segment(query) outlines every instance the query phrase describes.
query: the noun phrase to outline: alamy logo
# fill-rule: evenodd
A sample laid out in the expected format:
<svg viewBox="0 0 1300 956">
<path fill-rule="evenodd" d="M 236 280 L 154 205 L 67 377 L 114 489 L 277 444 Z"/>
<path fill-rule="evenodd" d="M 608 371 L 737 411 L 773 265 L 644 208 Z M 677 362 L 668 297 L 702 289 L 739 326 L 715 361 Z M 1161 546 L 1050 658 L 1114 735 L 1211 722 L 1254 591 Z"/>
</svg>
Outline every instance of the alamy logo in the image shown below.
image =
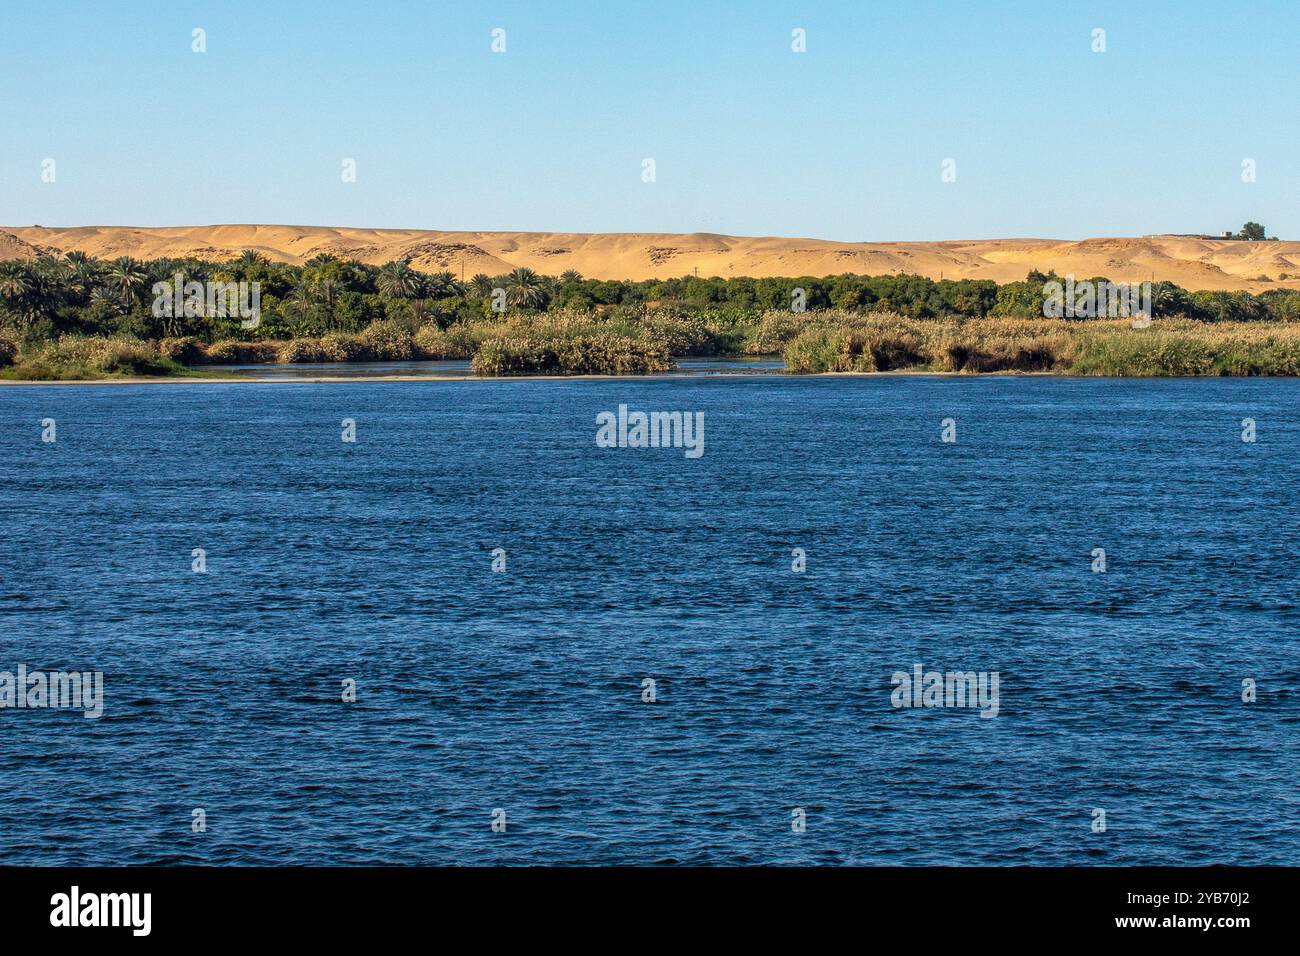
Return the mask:
<svg viewBox="0 0 1300 956">
<path fill-rule="evenodd" d="M 73 885 L 68 893 L 58 893 L 51 897 L 50 925 L 56 927 L 130 927 L 136 937 L 148 936 L 151 931 L 151 893 L 81 893 L 78 886 Z"/>
<path fill-rule="evenodd" d="M 152 306 L 152 314 L 157 318 L 239 317 L 241 328 L 254 329 L 260 324 L 260 282 L 185 281 L 182 273 L 176 273 L 172 283 L 162 282 L 154 284 L 151 291 L 155 297 Z"/>
<path fill-rule="evenodd" d="M 981 718 L 997 717 L 999 710 L 1000 672 L 925 671 L 922 664 L 916 663 L 911 672 L 895 671 L 891 678 L 895 688 L 891 694 L 891 703 L 896 708 L 927 707 L 940 707 L 979 708 Z"/>
<path fill-rule="evenodd" d="M 1043 315 L 1050 318 L 1104 318 L 1152 317 L 1152 287 L 1150 282 L 1135 284 L 1118 284 L 1103 280 L 1095 283 L 1091 281 L 1076 282 L 1071 275 L 1063 283 L 1054 280 L 1044 284 Z"/>
<path fill-rule="evenodd" d="M 85 718 L 94 720 L 103 714 L 103 672 L 28 671 L 26 664 L 18 664 L 16 673 L 7 671 L 0 672 L 0 708 L 35 709 L 43 708 L 62 709 L 81 709 Z"/>
<path fill-rule="evenodd" d="M 619 404 L 617 413 L 604 410 L 595 416 L 598 427 L 595 439 L 597 446 L 603 448 L 685 448 L 685 458 L 696 459 L 704 455 L 704 412 L 656 412 L 628 411 L 627 404 Z"/>
</svg>

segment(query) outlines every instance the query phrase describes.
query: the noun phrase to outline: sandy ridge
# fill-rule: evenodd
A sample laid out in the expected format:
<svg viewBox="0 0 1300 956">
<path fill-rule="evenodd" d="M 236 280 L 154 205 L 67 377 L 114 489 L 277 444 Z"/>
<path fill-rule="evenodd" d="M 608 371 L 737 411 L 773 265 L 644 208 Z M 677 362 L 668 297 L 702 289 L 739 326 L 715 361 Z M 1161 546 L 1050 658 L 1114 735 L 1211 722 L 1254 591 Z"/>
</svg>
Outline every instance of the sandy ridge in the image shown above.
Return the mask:
<svg viewBox="0 0 1300 956">
<path fill-rule="evenodd" d="M 1084 278 L 1101 275 L 1116 281 L 1168 280 L 1190 290 L 1246 290 L 1257 292 L 1272 288 L 1300 288 L 1300 242 L 1245 242 L 1177 236 L 1074 240 L 1020 239 L 850 243 L 798 238 L 729 236 L 709 233 L 619 233 L 471 232 L 278 225 L 228 225 L 161 227 L 100 226 L 60 228 L 0 226 L 0 260 L 31 257 L 41 250 L 57 253 L 80 250 L 102 258 L 196 257 L 220 260 L 252 247 L 275 261 L 301 263 L 323 252 L 376 264 L 403 257 L 420 271 L 496 275 L 522 265 L 552 276 L 572 268 L 588 278 L 636 280 L 698 274 L 702 276 L 823 276 L 849 272 L 863 274 L 916 274 L 934 278 L 978 278 L 1005 282 L 1022 280 L 1031 268 Z"/>
</svg>

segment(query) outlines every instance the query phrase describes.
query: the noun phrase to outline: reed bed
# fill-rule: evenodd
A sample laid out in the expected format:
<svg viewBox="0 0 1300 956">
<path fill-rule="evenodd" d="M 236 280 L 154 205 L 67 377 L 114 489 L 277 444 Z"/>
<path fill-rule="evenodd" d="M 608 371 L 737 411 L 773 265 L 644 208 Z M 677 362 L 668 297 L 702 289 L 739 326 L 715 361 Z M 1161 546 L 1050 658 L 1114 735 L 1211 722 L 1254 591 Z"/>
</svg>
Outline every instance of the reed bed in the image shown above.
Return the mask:
<svg viewBox="0 0 1300 956">
<path fill-rule="evenodd" d="M 65 336 L 56 340 L 39 344 L 32 349 L 18 352 L 14 362 L 0 374 L 9 379 L 49 381 L 76 380 L 130 376 L 166 376 L 186 374 L 187 370 L 183 365 L 161 353 L 154 345 L 133 339 L 92 336 Z"/>
<path fill-rule="evenodd" d="M 784 353 L 788 371 L 799 373 L 887 371 L 901 369 L 962 373 L 1037 372 L 1125 377 L 1215 375 L 1300 375 L 1300 325 L 1285 323 L 1204 323 L 1191 320 L 1156 320 L 1146 328 L 1135 328 L 1129 320 L 978 319 L 912 320 L 893 315 L 844 313 L 810 319 L 807 327 L 787 343 Z"/>
<path fill-rule="evenodd" d="M 670 348 L 662 332 L 657 335 L 624 319 L 606 319 L 585 313 L 564 313 L 555 315 L 521 317 L 490 329 L 472 356 L 472 367 L 476 374 L 490 376 L 533 374 L 598 374 L 631 375 L 652 373 L 673 368 Z M 680 341 L 688 345 L 684 336 Z"/>
<path fill-rule="evenodd" d="M 488 318 L 441 327 L 431 322 L 414 330 L 399 321 L 377 321 L 356 334 L 337 333 L 278 341 L 223 341 L 207 344 L 190 337 L 149 342 L 128 338 L 64 336 L 58 340 L 24 344 L 0 329 L 0 375 L 12 379 L 92 378 L 117 375 L 177 375 L 194 365 L 468 359 L 478 375 L 646 374 L 672 369 L 674 357 L 693 355 L 782 355 L 791 373 L 847 373 L 909 370 L 957 373 L 1048 373 L 1128 377 L 1138 376 L 1249 375 L 1300 376 L 1300 322 L 1204 322 L 1186 319 L 1159 319 L 1140 329 L 1127 320 L 980 318 L 913 319 L 895 313 L 828 310 L 807 313 L 710 311 L 696 313 L 640 307 L 613 311 L 563 311 Z"/>
</svg>

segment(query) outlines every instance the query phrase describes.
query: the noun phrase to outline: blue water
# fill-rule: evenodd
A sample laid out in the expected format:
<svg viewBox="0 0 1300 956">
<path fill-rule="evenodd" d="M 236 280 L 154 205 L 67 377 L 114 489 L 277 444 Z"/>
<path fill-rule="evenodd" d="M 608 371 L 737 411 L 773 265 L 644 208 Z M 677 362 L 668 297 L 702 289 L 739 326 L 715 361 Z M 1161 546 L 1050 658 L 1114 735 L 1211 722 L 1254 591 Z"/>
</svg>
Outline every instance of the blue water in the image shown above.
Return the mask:
<svg viewBox="0 0 1300 956">
<path fill-rule="evenodd" d="M 29 387 L 0 390 L 0 668 L 103 670 L 106 713 L 96 721 L 69 710 L 0 710 L 0 863 L 438 864 L 551 863 L 1014 864 L 1300 863 L 1298 625 L 1300 382 L 1283 380 L 1084 380 L 1061 378 L 776 378 Z M 618 407 L 705 412 L 705 453 L 595 447 L 595 414 Z M 891 675 L 914 665 L 1000 673 L 1000 712 L 891 707 Z M 40 442 L 40 419 L 57 419 L 58 443 Z M 341 419 L 357 420 L 357 443 L 340 441 Z M 191 572 L 191 549 L 206 549 L 207 574 Z M 1257 419 L 1258 442 L 1240 441 L 1244 417 Z M 939 441 L 945 417 L 957 420 L 957 443 Z M 791 549 L 806 549 L 807 571 L 791 573 Z M 1258 701 L 1241 702 L 1242 679 L 1258 681 Z M 642 679 L 657 681 L 657 703 L 641 702 Z M 206 810 L 207 832 L 191 833 L 192 809 Z M 490 570 L 495 547 L 507 549 L 507 571 Z M 492 809 L 506 809 L 506 833 L 492 832 Z M 1106 833 L 1092 833 L 1093 808 L 1106 810 Z M 1108 554 L 1106 574 L 1090 570 L 1096 547 Z M 806 812 L 807 832 L 791 831 L 793 809 Z M 357 702 L 340 701 L 347 678 L 357 681 Z"/>
</svg>

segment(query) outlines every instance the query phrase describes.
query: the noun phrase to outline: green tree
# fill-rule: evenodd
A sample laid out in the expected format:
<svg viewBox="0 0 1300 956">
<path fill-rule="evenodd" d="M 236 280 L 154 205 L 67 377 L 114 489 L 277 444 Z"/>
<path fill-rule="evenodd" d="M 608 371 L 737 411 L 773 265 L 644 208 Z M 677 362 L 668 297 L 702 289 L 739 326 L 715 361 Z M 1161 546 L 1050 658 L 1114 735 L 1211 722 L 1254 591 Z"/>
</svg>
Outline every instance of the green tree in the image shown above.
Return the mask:
<svg viewBox="0 0 1300 956">
<path fill-rule="evenodd" d="M 422 276 L 410 267 L 409 263 L 403 260 L 395 260 L 382 265 L 376 278 L 376 287 L 380 294 L 390 298 L 407 299 L 417 297 L 422 289 L 424 281 Z"/>
<path fill-rule="evenodd" d="M 509 274 L 506 287 L 510 303 L 522 308 L 539 309 L 544 308 L 548 300 L 544 279 L 533 270 L 525 267 L 519 267 Z"/>
<path fill-rule="evenodd" d="M 236 257 L 230 263 L 232 267 L 245 274 L 254 269 L 255 267 L 266 264 L 267 260 L 265 256 L 253 249 L 245 249 Z"/>
<path fill-rule="evenodd" d="M 115 294 L 121 304 L 128 310 L 135 305 L 148 279 L 139 262 L 127 256 L 122 256 L 110 263 L 104 275 L 104 285 Z"/>
<path fill-rule="evenodd" d="M 0 317 L 25 330 L 40 314 L 37 307 L 36 280 L 28 264 L 20 261 L 0 263 Z"/>
</svg>

